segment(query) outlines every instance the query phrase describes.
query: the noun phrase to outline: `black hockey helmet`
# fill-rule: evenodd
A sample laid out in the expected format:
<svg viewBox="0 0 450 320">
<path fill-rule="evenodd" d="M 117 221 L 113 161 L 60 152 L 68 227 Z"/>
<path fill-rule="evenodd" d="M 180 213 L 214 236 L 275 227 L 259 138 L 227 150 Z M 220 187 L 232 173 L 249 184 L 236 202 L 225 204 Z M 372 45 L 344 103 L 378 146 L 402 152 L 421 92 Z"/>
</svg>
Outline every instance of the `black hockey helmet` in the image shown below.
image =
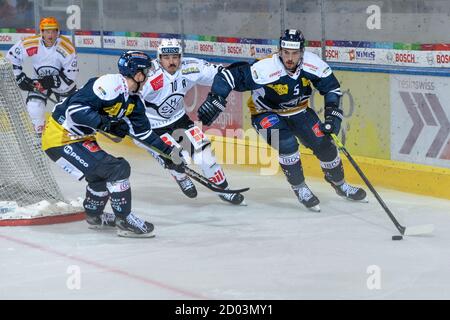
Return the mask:
<svg viewBox="0 0 450 320">
<path fill-rule="evenodd" d="M 133 78 L 140 70 L 146 75 L 151 67 L 151 58 L 145 53 L 141 51 L 127 51 L 121 55 L 118 61 L 118 68 L 120 73 L 124 76 Z"/>
<path fill-rule="evenodd" d="M 303 34 L 300 30 L 292 29 L 286 29 L 280 38 L 279 44 L 279 48 L 292 49 L 298 49 L 303 51 L 305 47 L 305 41 L 306 41 Z"/>
</svg>

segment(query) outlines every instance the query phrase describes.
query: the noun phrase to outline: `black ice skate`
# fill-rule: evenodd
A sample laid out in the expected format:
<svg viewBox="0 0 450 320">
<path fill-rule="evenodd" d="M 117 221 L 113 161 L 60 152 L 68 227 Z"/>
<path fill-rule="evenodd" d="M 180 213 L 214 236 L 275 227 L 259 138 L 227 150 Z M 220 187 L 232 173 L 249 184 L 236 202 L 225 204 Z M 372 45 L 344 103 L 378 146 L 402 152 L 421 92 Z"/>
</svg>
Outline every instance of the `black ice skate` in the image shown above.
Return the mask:
<svg viewBox="0 0 450 320">
<path fill-rule="evenodd" d="M 338 195 L 349 200 L 364 202 L 368 202 L 364 189 L 356 187 L 350 185 L 345 182 L 339 185 L 335 185 L 329 178 L 325 176 L 325 180 L 331 184 L 331 185 L 335 190 Z"/>
<path fill-rule="evenodd" d="M 175 177 L 174 178 L 177 183 L 180 187 L 180 188 L 185 195 L 190 198 L 194 198 L 197 197 L 197 192 L 196 188 L 191 179 L 187 176 L 179 180 Z"/>
<path fill-rule="evenodd" d="M 307 185 L 303 181 L 303 183 L 297 186 L 292 186 L 292 188 L 298 199 L 304 206 L 310 210 L 317 212 L 320 212 L 319 200 L 312 192 Z"/>
<path fill-rule="evenodd" d="M 124 237 L 137 238 L 149 238 L 155 236 L 153 232 L 154 228 L 153 224 L 149 222 L 143 220 L 139 218 L 132 213 L 130 213 L 126 218 L 116 217 L 115 223 L 116 221 L 117 232 L 118 236 Z"/>
<path fill-rule="evenodd" d="M 86 215 L 86 220 L 89 225 L 88 229 L 111 229 L 115 227 L 116 227 L 115 221 L 115 217 L 114 213 L 102 213 L 104 214 L 94 216 Z"/>
<path fill-rule="evenodd" d="M 244 197 L 242 194 L 238 193 L 222 193 L 224 194 L 219 194 L 219 198 L 224 201 L 230 203 L 234 205 L 246 205 L 244 201 Z"/>
</svg>

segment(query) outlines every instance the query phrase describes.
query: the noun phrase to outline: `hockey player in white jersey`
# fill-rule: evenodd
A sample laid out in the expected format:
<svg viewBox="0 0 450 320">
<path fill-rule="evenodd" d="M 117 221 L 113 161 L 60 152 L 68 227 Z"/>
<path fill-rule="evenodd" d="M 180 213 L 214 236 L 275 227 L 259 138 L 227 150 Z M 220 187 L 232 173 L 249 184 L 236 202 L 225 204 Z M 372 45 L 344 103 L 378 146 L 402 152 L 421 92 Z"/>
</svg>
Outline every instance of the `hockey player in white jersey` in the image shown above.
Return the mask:
<svg viewBox="0 0 450 320">
<path fill-rule="evenodd" d="M 28 91 L 27 104 L 28 111 L 37 134 L 41 135 L 44 127 L 45 117 L 45 107 L 48 96 L 53 93 L 59 101 L 61 97 L 65 97 L 76 91 L 76 85 L 75 80 L 78 73 L 77 55 L 74 46 L 67 37 L 60 35 L 60 29 L 58 21 L 53 17 L 47 17 L 41 19 L 39 26 L 41 34 L 28 37 L 20 41 L 9 49 L 6 57 L 11 61 L 18 85 L 23 90 Z M 30 58 L 32 63 L 33 69 L 31 76 L 26 75 L 23 70 L 23 63 L 26 58 Z"/>
<path fill-rule="evenodd" d="M 211 148 L 210 142 L 199 127 L 195 125 L 186 113 L 184 102 L 184 96 L 191 88 L 197 84 L 210 86 L 216 74 L 223 67 L 212 64 L 200 59 L 183 57 L 181 43 L 176 39 L 163 39 L 158 47 L 157 58 L 154 62 L 154 68 L 142 90 L 142 95 L 145 101 L 147 117 L 150 121 L 153 131 L 160 135 L 163 140 L 170 145 L 176 145 L 180 144 L 194 163 L 200 165 L 205 176 L 211 181 L 228 190 L 228 183 L 222 168 L 217 162 Z M 171 173 L 185 195 L 193 199 L 198 195 L 194 184 L 186 174 L 172 170 Z M 232 193 L 228 194 L 219 194 L 220 198 L 227 202 L 238 205 L 243 203 L 245 197 L 239 193 Z"/>
</svg>

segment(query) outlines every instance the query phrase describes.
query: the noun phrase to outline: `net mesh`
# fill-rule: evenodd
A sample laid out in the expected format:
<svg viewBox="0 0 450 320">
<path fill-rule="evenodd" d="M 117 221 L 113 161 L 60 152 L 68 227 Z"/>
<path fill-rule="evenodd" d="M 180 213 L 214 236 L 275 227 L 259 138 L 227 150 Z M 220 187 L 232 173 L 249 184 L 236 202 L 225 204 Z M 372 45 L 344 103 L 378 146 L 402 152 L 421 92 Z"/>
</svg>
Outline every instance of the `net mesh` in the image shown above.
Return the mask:
<svg viewBox="0 0 450 320">
<path fill-rule="evenodd" d="M 11 63 L 4 58 L 0 57 L 0 171 L 0 202 L 14 201 L 19 206 L 25 206 L 45 200 L 52 202 L 63 201 L 63 197 L 49 166 L 49 161 L 41 149 L 41 140 L 35 133 L 25 104 L 15 80 Z"/>
</svg>

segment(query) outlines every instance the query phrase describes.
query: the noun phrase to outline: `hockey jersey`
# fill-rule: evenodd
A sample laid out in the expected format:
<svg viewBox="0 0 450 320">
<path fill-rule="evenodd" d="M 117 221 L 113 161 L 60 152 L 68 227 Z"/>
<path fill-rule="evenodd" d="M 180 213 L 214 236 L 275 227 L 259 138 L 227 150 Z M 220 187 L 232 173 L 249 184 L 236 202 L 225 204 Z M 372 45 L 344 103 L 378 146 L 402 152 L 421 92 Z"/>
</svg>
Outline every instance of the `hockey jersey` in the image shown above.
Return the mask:
<svg viewBox="0 0 450 320">
<path fill-rule="evenodd" d="M 61 80 L 60 87 L 51 89 L 56 93 L 67 93 L 75 87 L 75 80 L 79 72 L 76 52 L 74 46 L 68 38 L 62 35 L 58 37 L 55 43 L 52 47 L 46 47 L 42 39 L 41 35 L 36 35 L 28 37 L 11 47 L 7 54 L 7 57 L 13 65 L 13 70 L 16 77 L 22 72 L 22 66 L 25 58 L 30 58 L 33 66 L 33 74 L 28 76 L 33 79 L 38 79 L 46 76 L 53 75 L 60 76 Z"/>
<path fill-rule="evenodd" d="M 161 151 L 167 148 L 160 138 L 151 129 L 150 124 L 145 114 L 145 107 L 142 98 L 139 94 L 130 94 L 126 80 L 121 74 L 108 74 L 97 78 L 92 78 L 79 90 L 55 106 L 51 116 L 45 127 L 42 139 L 42 146 L 43 150 L 89 139 L 93 139 L 96 131 L 101 122 L 101 115 L 107 115 L 118 119 L 125 118 L 131 129 L 138 138 L 150 144 L 159 143 L 156 147 Z"/>
<path fill-rule="evenodd" d="M 143 87 L 141 92 L 146 104 L 146 114 L 151 123 L 152 128 L 157 128 L 164 127 L 180 119 L 186 112 L 184 102 L 184 96 L 193 86 L 197 84 L 210 86 L 218 70 L 222 68 L 220 65 L 211 64 L 204 60 L 193 58 L 182 58 L 180 68 L 172 75 L 163 69 L 157 60 L 154 63 L 154 69 Z"/>
<path fill-rule="evenodd" d="M 248 106 L 252 115 L 267 112 L 273 112 L 287 116 L 301 112 L 308 106 L 308 102 L 312 92 L 311 83 L 325 98 L 325 102 L 336 102 L 338 106 L 341 94 L 340 85 L 329 66 L 315 54 L 310 52 L 305 52 L 302 65 L 292 74 L 288 73 L 278 55 L 276 54 L 251 64 L 239 64 L 235 67 L 232 66 L 223 70 L 215 77 L 211 91 L 223 97 L 227 97 L 231 90 L 242 91 L 252 90 L 252 95 L 248 102 Z"/>
</svg>

